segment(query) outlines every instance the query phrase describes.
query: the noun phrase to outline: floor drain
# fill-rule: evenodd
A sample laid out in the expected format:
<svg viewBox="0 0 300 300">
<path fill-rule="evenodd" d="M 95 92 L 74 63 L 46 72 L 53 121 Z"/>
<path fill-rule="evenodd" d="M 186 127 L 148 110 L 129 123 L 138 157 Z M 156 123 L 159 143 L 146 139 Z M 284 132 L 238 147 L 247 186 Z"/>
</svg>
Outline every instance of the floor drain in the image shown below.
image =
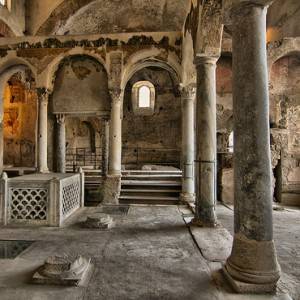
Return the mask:
<svg viewBox="0 0 300 300">
<path fill-rule="evenodd" d="M 35 242 L 31 241 L 13 240 L 14 241 L 6 240 L 0 240 L 0 259 L 13 259 L 15 258 L 33 244 Z"/>
</svg>

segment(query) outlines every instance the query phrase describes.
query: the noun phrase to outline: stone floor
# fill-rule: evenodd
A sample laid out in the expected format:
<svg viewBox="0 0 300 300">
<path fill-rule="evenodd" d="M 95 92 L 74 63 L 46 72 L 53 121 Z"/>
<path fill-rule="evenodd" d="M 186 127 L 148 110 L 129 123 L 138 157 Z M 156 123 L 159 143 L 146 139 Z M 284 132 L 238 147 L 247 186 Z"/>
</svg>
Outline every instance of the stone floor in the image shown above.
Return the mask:
<svg viewBox="0 0 300 300">
<path fill-rule="evenodd" d="M 112 214 L 116 222 L 115 227 L 107 231 L 102 231 L 82 229 L 79 224 L 85 219 L 87 215 L 92 215 L 101 209 L 97 207 L 84 209 L 70 220 L 66 226 L 60 229 L 50 228 L 0 228 L 0 240 L 30 240 L 37 241 L 15 259 L 11 260 L 0 259 L 0 300 L 57 300 L 98 299 L 112 300 L 141 299 L 145 300 L 158 299 L 240 300 L 291 299 L 283 295 L 278 296 L 265 296 L 235 295 L 218 276 L 211 276 L 212 270 L 218 274 L 217 270 L 222 263 L 214 257 L 219 255 L 216 247 L 210 247 L 208 239 L 203 238 L 207 232 L 195 229 L 194 233 L 201 240 L 205 240 L 206 251 L 202 251 L 201 247 L 195 243 L 195 237 L 186 226 L 184 221 L 191 216 L 190 211 L 183 207 L 169 206 L 131 206 L 127 215 Z M 85 287 L 65 287 L 32 285 L 30 279 L 36 268 L 40 266 L 48 256 L 62 253 L 78 253 L 92 257 L 94 268 L 90 283 Z M 290 264 L 297 263 L 291 256 L 296 249 L 282 231 L 282 243 L 289 246 L 282 247 L 284 254 L 280 257 L 283 262 L 283 266 L 292 271 L 288 274 L 297 275 Z M 231 210 L 221 208 L 220 217 L 226 224 L 230 224 Z M 282 224 L 280 230 L 290 231 L 288 224 Z M 229 249 L 224 249 L 223 255 Z M 211 246 L 216 244 L 211 241 Z"/>
<path fill-rule="evenodd" d="M 300 209 L 293 207 L 274 207 L 273 213 L 274 223 L 274 236 L 278 257 L 282 270 L 282 277 L 278 287 L 281 291 L 288 292 L 292 296 L 294 300 L 300 300 Z M 217 212 L 219 220 L 225 228 L 227 228 L 232 235 L 233 233 L 233 208 L 220 205 L 217 208 Z"/>
</svg>

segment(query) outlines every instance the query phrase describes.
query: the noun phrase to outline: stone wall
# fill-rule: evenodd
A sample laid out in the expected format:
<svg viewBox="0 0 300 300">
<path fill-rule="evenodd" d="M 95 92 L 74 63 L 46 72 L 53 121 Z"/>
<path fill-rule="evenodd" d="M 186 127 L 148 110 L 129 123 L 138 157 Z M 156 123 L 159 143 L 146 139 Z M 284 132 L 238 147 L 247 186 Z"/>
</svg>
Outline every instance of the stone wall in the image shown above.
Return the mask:
<svg viewBox="0 0 300 300">
<path fill-rule="evenodd" d="M 108 114 L 110 110 L 110 101 L 108 91 L 108 79 L 105 69 L 96 61 L 89 57 L 76 55 L 66 58 L 62 63 L 56 75 L 54 91 L 52 97 L 52 113 L 91 114 L 105 112 Z"/>
<path fill-rule="evenodd" d="M 124 100 L 124 114 L 122 126 L 123 152 L 123 156 L 122 163 L 135 165 L 138 159 L 139 164 L 148 163 L 167 164 L 172 162 L 179 166 L 180 162 L 181 136 L 181 100 L 177 88 L 177 84 L 172 80 L 169 72 L 159 68 L 152 67 L 150 68 L 145 68 L 137 72 L 131 79 L 127 85 Z M 131 89 L 134 83 L 145 80 L 149 81 L 154 84 L 156 92 L 155 106 L 153 115 L 147 116 L 138 115 L 134 114 L 132 107 Z"/>
<path fill-rule="evenodd" d="M 16 167 L 35 167 L 35 157 L 37 110 L 37 95 L 31 90 L 26 89 L 23 83 L 16 78 L 13 77 L 6 86 L 4 93 L 4 164 Z"/>
<path fill-rule="evenodd" d="M 271 105 L 271 112 L 270 116 L 272 129 L 272 137 L 273 169 L 280 165 L 281 171 L 277 173 L 275 177 L 281 186 L 282 197 L 276 200 L 292 204 L 296 203 L 300 204 L 300 117 L 300 55 L 290 55 L 282 58 L 273 64 L 271 71 L 270 97 Z"/>
</svg>

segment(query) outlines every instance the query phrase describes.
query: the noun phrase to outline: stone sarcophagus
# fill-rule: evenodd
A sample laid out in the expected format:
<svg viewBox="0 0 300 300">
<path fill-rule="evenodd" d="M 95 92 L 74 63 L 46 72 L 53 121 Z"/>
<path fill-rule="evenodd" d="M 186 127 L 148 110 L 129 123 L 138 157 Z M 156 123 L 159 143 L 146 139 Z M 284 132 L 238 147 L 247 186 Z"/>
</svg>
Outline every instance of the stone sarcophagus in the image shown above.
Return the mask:
<svg viewBox="0 0 300 300">
<path fill-rule="evenodd" d="M 72 174 L 60 174 L 56 173 L 42 174 L 33 174 L 12 178 L 8 178 L 4 172 L 1 179 L 0 220 L 1 225 L 5 225 L 14 224 L 50 226 L 61 226 L 65 220 L 80 208 L 84 206 L 84 173 Z"/>
</svg>

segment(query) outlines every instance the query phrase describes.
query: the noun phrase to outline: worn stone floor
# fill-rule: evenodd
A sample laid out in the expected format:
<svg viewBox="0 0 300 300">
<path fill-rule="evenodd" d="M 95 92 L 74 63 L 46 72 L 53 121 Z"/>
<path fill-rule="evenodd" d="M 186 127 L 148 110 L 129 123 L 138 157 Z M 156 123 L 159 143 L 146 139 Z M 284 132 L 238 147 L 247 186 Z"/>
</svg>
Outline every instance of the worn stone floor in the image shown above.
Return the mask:
<svg viewBox="0 0 300 300">
<path fill-rule="evenodd" d="M 220 277 L 213 278 L 211 270 L 216 271 L 222 262 L 206 259 L 218 255 L 218 248 L 209 246 L 209 239 L 205 239 L 206 251 L 202 251 L 184 221 L 190 215 L 190 211 L 183 207 L 171 206 L 131 206 L 127 215 L 111 214 L 116 221 L 115 227 L 108 231 L 102 231 L 82 229 L 79 224 L 87 216 L 99 212 L 100 207 L 86 208 L 70 219 L 65 227 L 59 229 L 51 228 L 0 228 L 0 240 L 30 240 L 37 241 L 15 259 L 11 260 L 0 259 L 0 300 L 50 300 L 101 299 L 109 300 L 144 299 L 142 300 L 161 299 L 237 300 L 290 299 L 286 295 L 272 296 L 261 296 L 239 295 L 233 293 L 224 282 L 218 281 Z M 79 287 L 41 286 L 31 284 L 30 279 L 36 268 L 40 266 L 48 256 L 66 253 L 78 253 L 92 257 L 94 267 L 92 276 L 87 286 Z M 231 214 L 230 210 L 222 208 L 220 219 L 230 223 Z M 290 247 L 281 259 L 291 261 L 289 252 L 293 247 L 289 243 Z M 203 237 L 200 228 L 193 231 L 201 241 Z M 283 236 L 283 244 L 288 239 Z M 283 230 L 289 229 L 287 223 Z"/>
</svg>

